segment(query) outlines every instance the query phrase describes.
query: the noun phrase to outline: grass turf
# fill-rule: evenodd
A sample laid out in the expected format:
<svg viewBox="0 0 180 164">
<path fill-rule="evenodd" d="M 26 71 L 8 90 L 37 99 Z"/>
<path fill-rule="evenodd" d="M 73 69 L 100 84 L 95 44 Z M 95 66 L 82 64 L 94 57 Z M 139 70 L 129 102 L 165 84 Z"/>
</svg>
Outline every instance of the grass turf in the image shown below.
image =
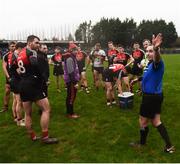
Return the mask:
<svg viewBox="0 0 180 164">
<path fill-rule="evenodd" d="M 165 71 L 163 89 L 164 87 L 164 101 L 162 109 L 162 121 L 166 126 L 171 139 L 177 150 L 174 154 L 165 154 L 163 151 L 164 143 L 156 129 L 150 125 L 150 132 L 148 138 L 147 146 L 139 150 L 129 147 L 129 142 L 139 139 L 138 115 L 141 98 L 135 94 L 134 101 L 134 107 L 130 110 L 123 110 L 116 106 L 110 108 L 105 105 L 105 95 L 103 89 L 97 91 L 93 88 L 92 81 L 92 76 L 90 66 L 88 70 L 88 77 L 89 83 L 92 89 L 89 95 L 79 91 L 75 102 L 75 111 L 82 116 L 76 120 L 72 120 L 65 117 L 65 104 L 66 92 L 63 88 L 63 83 L 61 83 L 62 92 L 60 93 L 56 92 L 55 81 L 51 73 L 51 83 L 49 89 L 49 98 L 52 109 L 49 130 L 51 136 L 55 136 L 60 139 L 60 143 L 55 145 L 45 145 L 38 141 L 36 142 L 31 142 L 27 136 L 25 128 L 17 127 L 13 121 L 11 109 L 5 113 L 0 114 L 0 162 L 127 162 L 125 163 L 134 162 L 180 162 L 180 118 L 180 93 L 180 63 L 179 65 L 180 55 L 163 55 L 163 59 L 165 63 Z M 39 122 L 38 108 L 34 106 L 33 113 L 33 127 L 39 136 L 41 133 Z M 0 67 L 0 87 L 0 106 L 2 106 L 2 101 L 4 93 L 4 76 Z"/>
</svg>

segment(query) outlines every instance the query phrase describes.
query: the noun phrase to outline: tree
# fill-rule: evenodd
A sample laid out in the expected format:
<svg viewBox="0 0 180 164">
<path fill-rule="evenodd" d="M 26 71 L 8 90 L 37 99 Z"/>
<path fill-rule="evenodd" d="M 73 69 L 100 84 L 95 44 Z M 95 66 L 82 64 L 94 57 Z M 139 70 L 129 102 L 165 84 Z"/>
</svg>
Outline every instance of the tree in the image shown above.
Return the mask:
<svg viewBox="0 0 180 164">
<path fill-rule="evenodd" d="M 135 40 L 141 43 L 142 43 L 143 39 L 147 39 L 151 40 L 153 33 L 153 22 L 149 20 L 143 20 L 143 22 L 142 20 L 137 28 L 137 33 L 135 37 Z"/>
<path fill-rule="evenodd" d="M 91 34 L 91 29 L 92 25 L 91 27 L 91 22 L 90 20 L 88 24 L 85 20 L 85 22 L 81 23 L 75 33 L 75 37 L 77 41 L 83 41 L 87 44 L 90 44 L 91 42 L 91 38 L 92 32 Z"/>
<path fill-rule="evenodd" d="M 43 41 L 48 41 L 48 39 L 46 38 L 44 38 Z"/>
<path fill-rule="evenodd" d="M 172 46 L 175 47 L 180 47 L 180 37 L 178 37 Z"/>
<path fill-rule="evenodd" d="M 142 42 L 142 40 L 146 38 L 151 40 L 153 34 L 157 35 L 158 33 L 162 33 L 163 35 L 163 46 L 168 47 L 170 47 L 172 43 L 174 43 L 175 42 L 177 38 L 177 33 L 174 24 L 171 22 L 167 24 L 165 21 L 166 20 L 159 19 L 161 20 L 148 21 L 150 20 L 143 20 L 138 27 L 137 30 L 136 40 L 140 42 Z"/>
<path fill-rule="evenodd" d="M 121 28 L 122 32 L 120 36 L 119 37 L 123 39 L 119 40 L 121 41 L 119 42 L 126 46 L 132 45 L 130 44 L 134 41 L 137 29 L 136 24 L 133 19 L 126 19 L 126 20 L 122 22 Z"/>
<path fill-rule="evenodd" d="M 129 46 L 133 43 L 131 42 L 137 41 L 141 43 L 144 39 L 148 39 L 150 40 L 152 39 L 152 35 L 155 34 L 162 33 L 163 35 L 163 46 L 165 47 L 169 47 L 175 42 L 177 38 L 177 34 L 176 29 L 173 23 L 172 22 L 168 23 L 164 22 L 166 21 L 161 19 L 159 20 L 142 20 L 138 26 L 137 25 L 135 21 L 131 18 L 131 19 L 126 18 L 123 22 L 118 18 L 103 18 L 93 26 L 91 26 L 91 20 L 89 23 L 85 22 L 79 25 L 78 29 L 77 29 L 75 34 L 76 38 L 76 40 L 82 40 L 86 42 L 84 43 L 90 44 L 90 43 L 94 44 L 98 42 L 100 42 L 102 46 L 107 46 L 107 41 L 112 41 L 116 44 L 122 44 L 125 46 Z"/>
<path fill-rule="evenodd" d="M 52 41 L 59 41 L 59 39 L 58 38 L 54 36 L 53 38 L 52 36 Z"/>
<path fill-rule="evenodd" d="M 73 41 L 74 39 L 71 33 L 69 33 L 68 37 L 68 41 Z"/>
<path fill-rule="evenodd" d="M 173 43 L 175 43 L 178 37 L 175 27 L 173 23 L 174 22 L 169 22 L 171 23 L 168 23 L 165 29 L 164 36 L 165 34 L 164 41 L 164 45 L 168 47 L 171 47 Z"/>
<path fill-rule="evenodd" d="M 96 23 L 93 27 L 92 30 L 92 34 L 93 44 L 95 44 L 97 42 L 103 43 L 107 42 L 107 37 L 112 35 L 113 34 L 109 34 L 108 36 L 105 35 L 108 31 L 111 32 L 109 29 L 108 24 L 108 19 L 103 18 L 99 21 L 101 22 Z"/>
<path fill-rule="evenodd" d="M 136 29 L 136 24 L 133 19 L 127 19 L 122 22 L 118 19 L 120 18 L 113 18 L 109 19 L 105 18 L 102 18 L 99 22 L 94 25 L 92 29 L 93 42 L 101 42 L 105 47 L 105 43 L 106 45 L 108 41 L 112 41 L 116 44 L 118 44 L 120 43 L 126 46 L 126 45 L 130 44 L 130 42 L 134 37 Z"/>
</svg>

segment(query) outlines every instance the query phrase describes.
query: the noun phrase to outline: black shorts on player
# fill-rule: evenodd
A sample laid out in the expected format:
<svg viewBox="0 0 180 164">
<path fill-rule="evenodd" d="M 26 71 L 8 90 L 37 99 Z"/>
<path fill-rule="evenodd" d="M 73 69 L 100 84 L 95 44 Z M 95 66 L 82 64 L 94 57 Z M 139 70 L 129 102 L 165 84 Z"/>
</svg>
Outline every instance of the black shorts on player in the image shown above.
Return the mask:
<svg viewBox="0 0 180 164">
<path fill-rule="evenodd" d="M 54 76 L 59 76 L 64 74 L 63 68 L 61 63 L 60 65 L 56 66 L 54 66 L 53 73 Z"/>
<path fill-rule="evenodd" d="M 42 88 L 43 94 L 44 92 L 47 98 L 48 96 L 48 84 L 44 81 L 43 80 Z"/>
<path fill-rule="evenodd" d="M 14 78 L 12 77 L 10 81 L 10 88 L 13 93 L 18 94 L 20 93 L 20 79 Z"/>
<path fill-rule="evenodd" d="M 137 65 L 133 65 L 133 67 L 131 69 L 131 73 L 132 75 L 141 76 L 143 72 L 143 69 L 139 68 Z"/>
<path fill-rule="evenodd" d="M 94 71 L 95 69 L 99 74 L 103 74 L 104 67 L 94 67 Z"/>
<path fill-rule="evenodd" d="M 161 112 L 161 105 L 163 101 L 163 94 L 147 94 L 143 93 L 142 102 L 140 108 L 140 115 L 147 118 L 153 119 L 156 115 L 156 114 L 160 114 Z"/>
<path fill-rule="evenodd" d="M 85 64 L 83 62 L 79 61 L 80 62 L 77 61 L 79 72 L 80 76 L 81 74 L 81 73 L 86 71 L 85 66 Z"/>
<path fill-rule="evenodd" d="M 111 69 L 105 68 L 103 72 L 103 81 L 106 82 L 113 82 L 113 73 Z"/>
<path fill-rule="evenodd" d="M 123 72 L 125 71 L 119 70 L 113 73 L 113 77 L 116 79 L 120 79 L 124 77 L 128 77 L 127 73 Z"/>
<path fill-rule="evenodd" d="M 47 97 L 45 93 L 44 91 L 43 93 L 43 83 L 42 83 L 37 79 L 34 77 L 29 77 L 26 79 L 22 79 L 20 83 L 20 96 L 23 102 L 29 101 L 33 102 L 34 101 L 40 100 Z"/>
</svg>

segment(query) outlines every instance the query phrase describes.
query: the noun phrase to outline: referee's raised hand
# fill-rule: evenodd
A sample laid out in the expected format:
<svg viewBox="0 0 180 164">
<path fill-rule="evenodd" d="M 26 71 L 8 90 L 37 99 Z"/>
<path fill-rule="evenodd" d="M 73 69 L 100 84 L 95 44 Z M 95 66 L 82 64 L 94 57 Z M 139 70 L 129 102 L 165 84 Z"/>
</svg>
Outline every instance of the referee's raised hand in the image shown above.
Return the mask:
<svg viewBox="0 0 180 164">
<path fill-rule="evenodd" d="M 162 42 L 162 35 L 160 32 L 155 38 L 155 35 L 152 36 L 152 43 L 155 49 L 156 48 L 160 47 L 160 46 Z"/>
</svg>

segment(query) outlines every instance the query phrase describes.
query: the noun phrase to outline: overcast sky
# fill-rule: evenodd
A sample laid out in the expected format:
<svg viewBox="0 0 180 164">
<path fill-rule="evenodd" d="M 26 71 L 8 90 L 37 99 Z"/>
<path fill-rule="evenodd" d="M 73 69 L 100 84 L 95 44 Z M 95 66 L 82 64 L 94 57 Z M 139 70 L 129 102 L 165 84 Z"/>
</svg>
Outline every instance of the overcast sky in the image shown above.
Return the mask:
<svg viewBox="0 0 180 164">
<path fill-rule="evenodd" d="M 144 19 L 150 19 L 152 20 L 161 18 L 168 22 L 172 21 L 175 25 L 178 35 L 180 35 L 180 0 L 116 0 L 0 0 L 0 38 L 9 38 L 16 34 L 21 32 L 26 33 L 27 31 L 30 33 L 34 31 L 35 29 L 41 31 L 42 29 L 46 31 L 46 35 L 51 35 L 53 30 L 62 34 L 70 31 L 74 33 L 74 29 L 82 22 L 86 20 L 92 20 L 93 24 L 100 20 L 100 18 L 105 17 L 119 17 L 122 21 L 126 18 L 133 18 L 138 23 Z M 66 31 L 62 32 L 62 29 L 66 29 Z M 58 30 L 61 29 L 61 31 Z"/>
</svg>

